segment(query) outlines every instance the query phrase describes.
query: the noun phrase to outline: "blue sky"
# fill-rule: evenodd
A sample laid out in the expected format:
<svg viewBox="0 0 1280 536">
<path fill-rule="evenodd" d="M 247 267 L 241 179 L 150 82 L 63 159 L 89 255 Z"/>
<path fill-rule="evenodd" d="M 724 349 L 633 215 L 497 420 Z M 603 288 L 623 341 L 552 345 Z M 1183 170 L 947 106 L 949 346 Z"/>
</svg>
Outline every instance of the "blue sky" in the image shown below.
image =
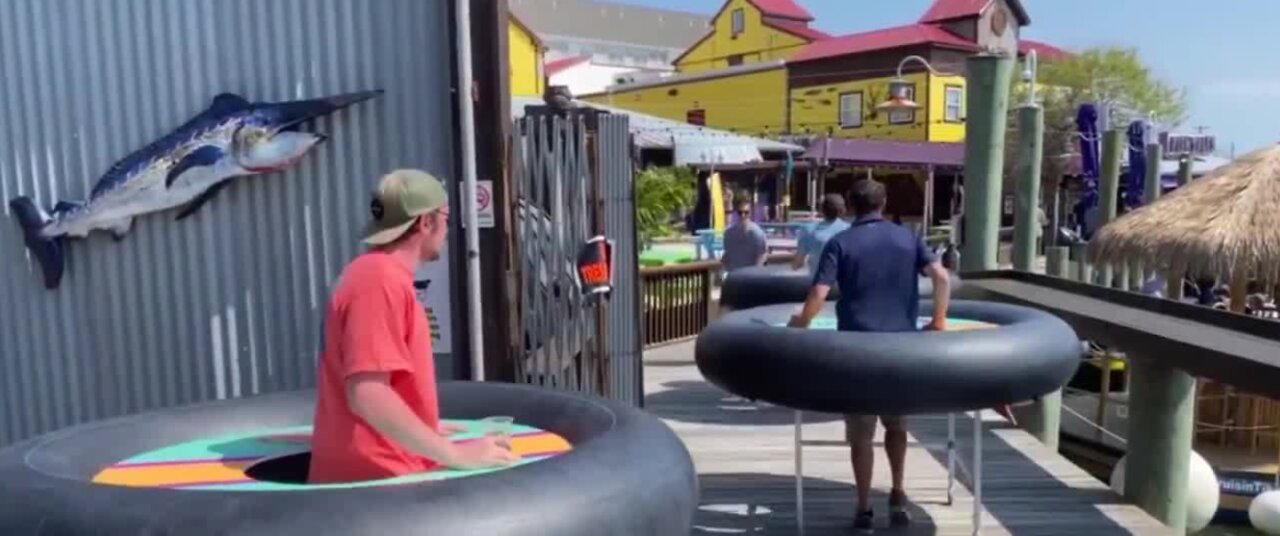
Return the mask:
<svg viewBox="0 0 1280 536">
<path fill-rule="evenodd" d="M 1022 35 L 1070 49 L 1102 45 L 1136 46 L 1142 59 L 1161 78 L 1188 90 L 1189 119 L 1176 130 L 1194 132 L 1198 126 L 1217 136 L 1219 151 L 1228 154 L 1234 142 L 1237 155 L 1280 140 L 1280 51 L 1275 45 L 1280 29 L 1280 0 L 1023 0 L 1033 22 Z M 815 15 L 813 26 L 833 34 L 849 33 L 914 22 L 926 10 L 933 0 L 797 0 Z M 714 14 L 722 0 L 623 0 L 627 3 Z"/>
</svg>

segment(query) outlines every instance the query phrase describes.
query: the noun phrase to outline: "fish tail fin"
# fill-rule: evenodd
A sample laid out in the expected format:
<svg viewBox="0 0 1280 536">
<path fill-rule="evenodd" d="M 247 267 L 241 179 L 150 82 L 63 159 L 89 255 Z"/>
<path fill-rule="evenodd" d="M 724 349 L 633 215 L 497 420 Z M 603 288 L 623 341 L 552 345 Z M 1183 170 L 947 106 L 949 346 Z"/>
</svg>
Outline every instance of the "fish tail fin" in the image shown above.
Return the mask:
<svg viewBox="0 0 1280 536">
<path fill-rule="evenodd" d="M 21 196 L 10 200 L 9 205 L 23 232 L 26 246 L 36 258 L 42 269 L 46 288 L 53 289 L 59 286 L 65 267 L 65 258 L 63 244 L 60 238 L 49 238 L 41 234 L 42 230 L 52 219 L 47 213 L 39 208 L 29 197 Z"/>
</svg>

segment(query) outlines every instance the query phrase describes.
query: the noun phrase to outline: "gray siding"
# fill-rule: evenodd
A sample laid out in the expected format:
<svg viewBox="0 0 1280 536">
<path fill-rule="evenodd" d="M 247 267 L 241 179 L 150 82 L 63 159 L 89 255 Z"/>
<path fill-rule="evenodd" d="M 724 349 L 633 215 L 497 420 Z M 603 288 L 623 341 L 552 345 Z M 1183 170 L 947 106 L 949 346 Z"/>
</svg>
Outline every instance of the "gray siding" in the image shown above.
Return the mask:
<svg viewBox="0 0 1280 536">
<path fill-rule="evenodd" d="M 0 445 L 76 423 L 170 405 L 310 386 L 321 339 L 321 321 L 328 288 L 345 262 L 358 252 L 358 236 L 367 207 L 368 191 L 381 173 L 398 166 L 420 167 L 447 178 L 453 169 L 449 88 L 450 22 L 445 2 L 414 0 L 220 0 L 6 0 L 0 3 L 0 192 L 5 200 L 27 194 L 47 208 L 58 200 L 80 200 L 112 162 L 158 138 L 205 108 L 217 92 L 237 92 L 252 101 L 284 100 L 379 88 L 387 94 L 321 120 L 313 128 L 331 137 L 290 171 L 237 180 L 192 218 L 176 223 L 171 212 L 141 217 L 122 243 L 100 234 L 68 244 L 68 272 L 59 290 L 45 290 L 5 204 L 0 244 Z"/>
<path fill-rule="evenodd" d="M 614 241 L 613 276 L 614 285 L 606 307 L 606 325 L 604 330 L 609 367 L 607 393 L 610 398 L 639 407 L 643 405 L 641 310 L 639 298 L 638 249 L 636 242 L 635 215 L 635 189 L 631 153 L 631 139 L 628 116 L 622 115 L 608 115 L 600 118 L 598 160 L 600 166 L 605 236 Z"/>
</svg>

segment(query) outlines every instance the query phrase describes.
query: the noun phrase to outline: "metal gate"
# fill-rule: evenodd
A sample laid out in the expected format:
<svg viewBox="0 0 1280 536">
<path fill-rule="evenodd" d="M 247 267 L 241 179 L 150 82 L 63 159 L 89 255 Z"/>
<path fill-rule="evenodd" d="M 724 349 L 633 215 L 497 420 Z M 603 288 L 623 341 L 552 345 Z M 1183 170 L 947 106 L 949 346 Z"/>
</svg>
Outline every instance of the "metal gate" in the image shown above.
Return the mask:
<svg viewBox="0 0 1280 536">
<path fill-rule="evenodd" d="M 556 113 L 548 107 L 530 106 L 526 116 L 514 122 L 512 156 L 514 211 L 513 263 L 517 282 L 518 351 L 515 357 L 516 381 L 602 396 L 638 406 L 642 404 L 641 349 L 631 143 L 627 116 L 579 110 Z M 579 245 L 599 234 L 613 242 L 613 291 L 603 298 L 583 294 L 575 270 Z"/>
</svg>

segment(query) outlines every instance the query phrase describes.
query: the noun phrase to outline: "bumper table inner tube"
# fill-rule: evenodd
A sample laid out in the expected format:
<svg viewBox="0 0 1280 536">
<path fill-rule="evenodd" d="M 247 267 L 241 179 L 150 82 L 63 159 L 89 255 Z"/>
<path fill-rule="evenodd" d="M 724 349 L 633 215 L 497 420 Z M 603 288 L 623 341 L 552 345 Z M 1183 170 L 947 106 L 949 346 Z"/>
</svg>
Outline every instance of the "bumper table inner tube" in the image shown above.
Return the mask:
<svg viewBox="0 0 1280 536">
<path fill-rule="evenodd" d="M 707 327 L 696 340 L 695 357 L 698 368 L 708 381 L 738 396 L 801 410 L 835 413 L 901 415 L 966 411 L 1028 400 L 1054 391 L 1066 384 L 1080 363 L 1081 347 L 1075 332 L 1061 319 L 1035 309 L 999 303 L 972 301 L 951 301 L 947 331 L 883 333 L 835 331 L 834 304 L 828 303 L 809 329 L 784 327 L 801 304 L 781 304 L 730 312 Z M 931 311 L 932 301 L 921 301 L 921 312 Z"/>
<path fill-rule="evenodd" d="M 0 449 L 0 534 L 80 535 L 168 535 L 439 534 L 688 535 L 698 500 L 697 479 L 689 452 L 669 428 L 659 420 L 636 409 L 602 399 L 528 386 L 465 382 L 440 383 L 441 413 L 469 428 L 451 439 L 463 441 L 484 432 L 476 420 L 495 415 L 513 416 L 512 447 L 523 459 L 512 467 L 471 471 L 435 471 L 392 479 L 336 485 L 305 485 L 314 395 L 311 390 L 258 396 L 168 409 L 72 427 Z"/>
<path fill-rule="evenodd" d="M 804 302 L 809 292 L 813 277 L 806 268 L 794 269 L 787 265 L 750 266 L 727 273 L 721 286 L 720 305 L 726 309 L 738 310 L 776 304 Z M 933 290 L 932 280 L 927 277 L 919 277 L 919 293 L 922 300 L 931 299 Z M 961 280 L 952 272 L 949 277 L 951 296 L 961 287 Z M 839 296 L 839 290 L 834 286 L 828 296 L 828 301 L 835 301 Z"/>
</svg>

